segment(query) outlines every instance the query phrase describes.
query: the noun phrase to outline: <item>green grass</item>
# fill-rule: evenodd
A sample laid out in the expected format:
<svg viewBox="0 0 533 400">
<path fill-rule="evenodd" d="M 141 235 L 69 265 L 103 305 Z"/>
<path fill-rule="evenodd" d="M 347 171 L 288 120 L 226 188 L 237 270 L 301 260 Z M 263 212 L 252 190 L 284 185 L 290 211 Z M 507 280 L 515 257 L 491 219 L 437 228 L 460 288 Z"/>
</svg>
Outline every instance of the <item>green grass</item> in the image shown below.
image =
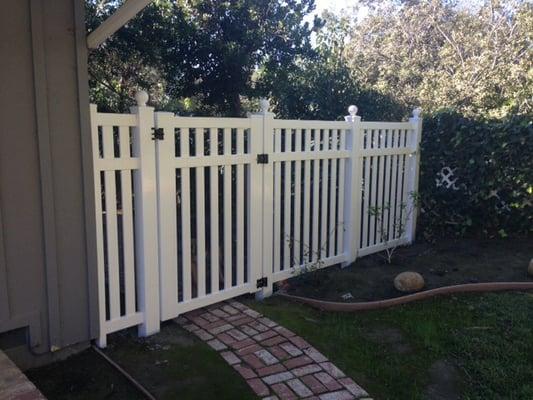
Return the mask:
<svg viewBox="0 0 533 400">
<path fill-rule="evenodd" d="M 138 338 L 135 331 L 130 331 L 126 334 L 115 335 L 106 351 L 118 364 L 122 366 L 144 386 L 158 399 L 183 399 L 192 400 L 215 399 L 227 400 L 242 399 L 257 399 L 241 376 L 223 360 L 221 356 L 207 345 L 171 321 L 164 325 L 160 333 L 146 338 Z"/>
<path fill-rule="evenodd" d="M 174 323 L 166 323 L 162 328 L 161 332 L 147 338 L 138 338 L 135 329 L 111 335 L 106 353 L 159 400 L 171 399 L 196 400 L 214 399 L 229 400 L 239 399 L 247 400 L 256 399 L 255 395 L 238 373 L 231 367 L 210 347 Z M 29 377 L 49 400 L 96 400 L 100 399 L 127 400 L 145 399 L 143 395 L 136 390 L 127 380 L 92 350 L 90 349 L 62 361 L 29 372 Z"/>
<path fill-rule="evenodd" d="M 249 305 L 306 338 L 366 389 L 377 399 L 422 399 L 430 382 L 429 367 L 438 360 L 446 360 L 456 365 L 459 372 L 458 390 L 462 399 L 533 399 L 533 293 L 499 293 L 441 298 L 384 310 L 349 314 L 321 312 L 274 297 L 262 303 L 248 302 Z M 382 332 L 399 332 L 400 338 L 389 338 Z"/>
</svg>

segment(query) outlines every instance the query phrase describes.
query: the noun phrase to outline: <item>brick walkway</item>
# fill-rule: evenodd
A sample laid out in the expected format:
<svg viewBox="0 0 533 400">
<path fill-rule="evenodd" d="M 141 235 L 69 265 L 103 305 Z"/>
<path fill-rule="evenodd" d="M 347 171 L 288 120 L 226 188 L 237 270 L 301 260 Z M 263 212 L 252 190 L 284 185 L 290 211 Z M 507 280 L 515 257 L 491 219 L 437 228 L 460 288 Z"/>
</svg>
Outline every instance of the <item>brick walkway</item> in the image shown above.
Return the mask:
<svg viewBox="0 0 533 400">
<path fill-rule="evenodd" d="M 223 357 L 247 382 L 256 394 L 266 400 L 279 399 L 283 400 L 302 399 L 342 400 L 368 398 L 368 394 L 325 357 L 302 338 L 235 300 L 218 304 L 190 312 L 176 319 L 178 323 L 207 343 Z"/>
<path fill-rule="evenodd" d="M 0 350 L 0 400 L 47 400 L 34 385 L 27 378 L 11 360 Z"/>
</svg>

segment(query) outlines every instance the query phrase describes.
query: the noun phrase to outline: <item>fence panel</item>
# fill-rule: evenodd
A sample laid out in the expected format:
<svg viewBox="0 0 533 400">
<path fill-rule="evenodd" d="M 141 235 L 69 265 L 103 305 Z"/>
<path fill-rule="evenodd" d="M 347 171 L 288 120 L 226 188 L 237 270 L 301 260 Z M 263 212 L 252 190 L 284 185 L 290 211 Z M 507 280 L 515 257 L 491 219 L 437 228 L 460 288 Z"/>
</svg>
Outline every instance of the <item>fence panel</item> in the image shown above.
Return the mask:
<svg viewBox="0 0 533 400">
<path fill-rule="evenodd" d="M 260 263 L 252 262 L 253 257 L 258 258 L 258 245 L 251 242 L 260 241 L 261 225 L 254 220 L 254 227 L 251 221 L 259 213 L 252 204 L 251 175 L 257 175 L 256 155 L 250 150 L 257 147 L 257 142 L 262 142 L 261 133 L 252 129 L 252 119 L 178 117 L 168 113 L 156 113 L 156 128 L 163 129 L 164 136 L 157 141 L 157 152 L 159 196 L 159 233 L 161 268 L 161 307 L 163 320 L 175 317 L 181 313 L 248 292 L 257 290 L 255 285 L 260 269 Z"/>
<path fill-rule="evenodd" d="M 273 166 L 273 210 L 270 218 L 273 218 L 273 242 L 271 263 L 263 267 L 271 271 L 273 282 L 285 279 L 299 272 L 340 263 L 346 260 L 345 248 L 343 242 L 344 209 L 342 200 L 346 184 L 343 173 L 347 159 L 352 155 L 346 145 L 346 134 L 350 127 L 344 122 L 328 121 L 272 120 L 270 129 L 265 132 L 266 136 L 271 136 L 272 148 L 266 148 Z"/>
<path fill-rule="evenodd" d="M 99 285 L 100 345 L 105 347 L 105 339 L 107 334 L 126 327 L 139 324 L 143 321 L 143 315 L 137 307 L 137 293 L 135 277 L 134 209 L 133 184 L 133 175 L 139 171 L 140 165 L 139 157 L 132 152 L 133 128 L 137 123 L 135 115 L 97 113 L 96 106 L 92 105 L 91 109 L 93 154 L 94 182 L 96 213 L 97 252 Z"/>
<path fill-rule="evenodd" d="M 360 155 L 361 159 L 360 164 L 363 172 L 360 228 L 361 234 L 358 253 L 359 257 L 381 251 L 389 247 L 409 243 L 412 239 L 409 228 L 416 213 L 416 209 L 413 196 L 417 185 L 410 183 L 416 171 L 410 160 L 416 159 L 418 147 L 419 128 L 411 121 L 400 123 L 378 122 L 361 122 L 362 137 Z"/>
<path fill-rule="evenodd" d="M 129 114 L 98 113 L 95 105 L 91 106 L 97 227 L 100 328 L 99 346 L 105 346 L 106 334 L 138 324 L 140 336 L 158 332 L 160 321 L 176 317 L 182 313 L 242 294 L 255 292 L 261 296 L 271 295 L 273 283 L 310 270 L 338 264 L 348 265 L 359 257 L 413 241 L 416 227 L 416 205 L 413 194 L 418 186 L 418 153 L 421 129 L 420 110 L 416 110 L 409 122 L 362 122 L 354 105 L 344 121 L 276 120 L 268 110 L 268 101 L 261 101 L 262 112 L 246 118 L 214 118 L 180 117 L 146 107 L 147 94 L 137 95 L 138 106 Z"/>
</svg>

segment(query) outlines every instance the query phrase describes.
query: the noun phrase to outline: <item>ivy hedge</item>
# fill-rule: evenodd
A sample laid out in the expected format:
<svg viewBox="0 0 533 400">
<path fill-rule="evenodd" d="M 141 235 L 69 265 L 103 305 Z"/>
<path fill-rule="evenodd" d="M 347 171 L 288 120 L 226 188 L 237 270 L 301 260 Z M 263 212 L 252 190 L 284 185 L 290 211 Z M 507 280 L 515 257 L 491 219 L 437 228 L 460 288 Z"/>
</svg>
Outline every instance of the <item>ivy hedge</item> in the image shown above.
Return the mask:
<svg viewBox="0 0 533 400">
<path fill-rule="evenodd" d="M 418 233 L 427 239 L 443 236 L 455 235 L 506 236 L 524 235 L 533 233 L 533 126 L 531 117 L 515 116 L 504 120 L 470 119 L 452 112 L 442 112 L 425 118 L 422 136 L 419 192 L 421 204 Z"/>
</svg>

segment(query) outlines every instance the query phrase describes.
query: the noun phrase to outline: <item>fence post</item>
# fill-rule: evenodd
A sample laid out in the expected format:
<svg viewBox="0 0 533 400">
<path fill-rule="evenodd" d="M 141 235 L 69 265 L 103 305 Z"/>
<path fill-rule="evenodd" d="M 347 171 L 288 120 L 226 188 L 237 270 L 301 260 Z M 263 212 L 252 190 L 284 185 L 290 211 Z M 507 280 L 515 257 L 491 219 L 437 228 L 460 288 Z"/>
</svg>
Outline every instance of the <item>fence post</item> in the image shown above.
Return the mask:
<svg viewBox="0 0 533 400">
<path fill-rule="evenodd" d="M 350 133 L 347 138 L 347 149 L 351 154 L 347 160 L 346 171 L 346 178 L 344 205 L 345 209 L 344 228 L 344 248 L 347 256 L 343 266 L 348 266 L 356 260 L 360 241 L 360 220 L 359 216 L 361 211 L 361 150 L 361 117 L 357 115 L 358 108 L 352 104 L 348 109 L 349 115 L 345 117 L 345 121 L 349 124 Z"/>
<path fill-rule="evenodd" d="M 256 299 L 261 300 L 273 294 L 273 257 L 272 253 L 273 249 L 273 208 L 274 174 L 272 160 L 266 164 L 262 164 L 262 228 L 262 255 L 261 259 L 262 273 L 262 277 L 266 279 L 266 286 L 262 287 L 260 291 L 256 292 Z M 262 139 L 262 153 L 271 155 L 274 149 L 273 136 L 273 125 L 274 113 L 269 112 L 270 105 L 268 99 L 260 99 L 260 113 L 251 116 L 252 119 L 258 118 L 262 120 L 259 125 L 260 129 L 257 133 L 261 135 Z M 255 189 L 251 188 L 252 192 Z M 253 124 L 254 127 L 258 125 Z"/>
<path fill-rule="evenodd" d="M 408 120 L 412 126 L 412 135 L 410 135 L 409 147 L 411 148 L 412 152 L 409 156 L 408 175 L 408 184 L 407 188 L 408 192 L 408 200 L 407 209 L 412 211 L 406 223 L 406 233 L 408 243 L 412 243 L 415 239 L 416 235 L 416 223 L 418 214 L 417 197 L 418 184 L 419 178 L 420 146 L 422 126 L 422 120 L 420 116 L 422 109 L 418 107 L 413 110 L 413 117 Z"/>
<path fill-rule="evenodd" d="M 135 192 L 134 202 L 135 206 L 135 229 L 138 300 L 139 307 L 144 316 L 144 321 L 139 327 L 139 336 L 147 336 L 159 331 L 160 327 L 159 265 L 158 252 L 157 209 L 157 193 L 156 170 L 155 145 L 151 137 L 152 130 L 154 126 L 154 108 L 146 106 L 148 95 L 145 91 L 138 91 L 136 95 L 137 106 L 130 109 L 132 113 L 137 115 L 137 125 L 133 131 L 133 139 L 134 155 L 140 159 L 140 166 L 135 176 L 134 184 Z"/>
<path fill-rule="evenodd" d="M 99 335 L 97 341 L 98 347 L 103 348 L 107 347 L 107 335 L 105 327 L 106 320 L 106 299 L 104 261 L 104 238 L 102 222 L 102 190 L 100 172 L 97 167 L 95 161 L 99 156 L 98 127 L 98 113 L 96 104 L 90 104 L 91 128 L 91 134 L 93 154 L 93 164 L 95 204 L 96 231 L 97 253 L 98 298 L 99 320 Z"/>
</svg>

